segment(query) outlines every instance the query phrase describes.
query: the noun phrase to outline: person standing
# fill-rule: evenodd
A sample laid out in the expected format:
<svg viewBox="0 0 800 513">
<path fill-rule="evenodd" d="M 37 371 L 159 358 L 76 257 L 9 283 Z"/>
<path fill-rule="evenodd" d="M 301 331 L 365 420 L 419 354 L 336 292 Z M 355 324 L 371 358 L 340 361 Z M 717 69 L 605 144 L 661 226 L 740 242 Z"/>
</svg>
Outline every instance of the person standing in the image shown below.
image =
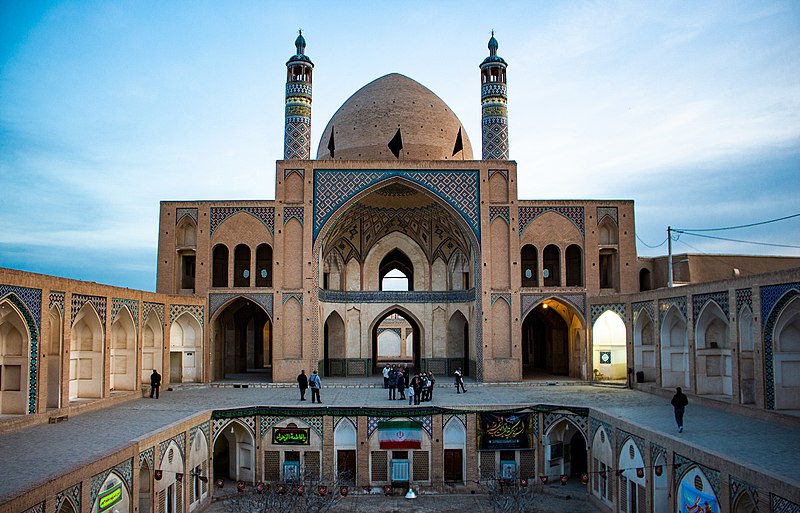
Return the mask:
<svg viewBox="0 0 800 513">
<path fill-rule="evenodd" d="M 405 378 L 403 372 L 398 369 L 397 376 L 397 391 L 399 394 L 399 400 L 406 400 L 405 391 L 406 386 L 405 383 Z"/>
<path fill-rule="evenodd" d="M 311 395 L 312 403 L 316 402 L 321 404 L 320 394 L 321 384 L 321 380 L 316 369 L 312 374 L 308 380 L 309 386 L 311 390 Z"/>
<path fill-rule="evenodd" d="M 388 389 L 389 377 L 390 372 L 390 368 L 388 364 L 386 364 L 383 369 L 382 373 L 384 382 L 384 389 Z"/>
<path fill-rule="evenodd" d="M 159 399 L 159 390 L 161 382 L 161 375 L 154 368 L 150 377 L 150 398 L 156 397 L 154 398 Z"/>
<path fill-rule="evenodd" d="M 683 430 L 683 419 L 685 408 L 688 404 L 688 399 L 686 395 L 682 393 L 681 387 L 677 387 L 676 392 L 671 401 L 671 405 L 673 406 L 674 410 L 675 419 L 678 426 L 678 431 L 680 434 Z"/>
<path fill-rule="evenodd" d="M 429 371 L 428 376 L 428 391 L 427 398 L 428 396 L 428 401 L 432 401 L 434 385 L 435 385 L 435 380 L 434 373 Z"/>
<path fill-rule="evenodd" d="M 466 393 L 466 390 L 464 384 L 462 372 L 460 367 L 455 370 L 455 386 L 458 394 L 462 392 Z"/>
<path fill-rule="evenodd" d="M 308 377 L 305 373 L 305 370 L 301 370 L 301 373 L 297 377 L 297 381 L 300 392 L 300 400 L 305 402 L 305 394 L 308 387 Z"/>
<path fill-rule="evenodd" d="M 389 372 L 388 381 L 388 400 L 392 400 L 396 399 L 396 395 L 397 373 L 393 367 Z"/>
<path fill-rule="evenodd" d="M 415 403 L 415 389 L 411 384 L 408 388 L 408 405 L 412 405 L 412 403 Z M 412 382 L 413 384 L 413 379 Z"/>
</svg>

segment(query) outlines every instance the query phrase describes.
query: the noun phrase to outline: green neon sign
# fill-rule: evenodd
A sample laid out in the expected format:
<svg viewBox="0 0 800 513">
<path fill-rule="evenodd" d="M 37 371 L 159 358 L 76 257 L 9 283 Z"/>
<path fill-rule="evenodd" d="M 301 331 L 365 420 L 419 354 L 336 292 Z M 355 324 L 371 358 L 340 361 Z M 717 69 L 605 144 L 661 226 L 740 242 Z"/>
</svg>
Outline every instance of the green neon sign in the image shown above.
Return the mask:
<svg viewBox="0 0 800 513">
<path fill-rule="evenodd" d="M 123 497 L 122 490 L 122 482 L 119 483 L 101 494 L 98 498 L 98 511 L 102 513 L 108 510 L 112 507 L 121 502 Z"/>
</svg>

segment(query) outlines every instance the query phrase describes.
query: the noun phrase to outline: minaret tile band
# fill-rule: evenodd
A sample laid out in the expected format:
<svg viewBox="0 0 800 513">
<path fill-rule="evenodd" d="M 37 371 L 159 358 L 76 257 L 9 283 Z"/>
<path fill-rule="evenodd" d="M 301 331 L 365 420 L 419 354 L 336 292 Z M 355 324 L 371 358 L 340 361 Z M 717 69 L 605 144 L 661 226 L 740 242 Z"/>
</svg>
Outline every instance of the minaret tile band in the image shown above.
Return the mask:
<svg viewBox="0 0 800 513">
<path fill-rule="evenodd" d="M 482 159 L 487 160 L 509 160 L 507 97 L 506 74 L 507 63 L 497 55 L 498 44 L 493 33 L 488 45 L 490 54 L 480 66 L 482 83 L 481 92 L 482 114 Z"/>
</svg>

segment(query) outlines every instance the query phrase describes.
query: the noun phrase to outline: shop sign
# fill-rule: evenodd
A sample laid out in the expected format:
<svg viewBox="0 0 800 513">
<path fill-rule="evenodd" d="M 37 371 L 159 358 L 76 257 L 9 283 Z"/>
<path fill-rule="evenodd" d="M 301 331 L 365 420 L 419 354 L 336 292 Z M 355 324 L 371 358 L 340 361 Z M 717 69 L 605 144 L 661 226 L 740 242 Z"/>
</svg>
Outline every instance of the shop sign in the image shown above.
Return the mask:
<svg viewBox="0 0 800 513">
<path fill-rule="evenodd" d="M 102 513 L 108 510 L 117 504 L 122 501 L 123 496 L 122 489 L 122 482 L 120 482 L 98 496 L 98 511 Z"/>
<path fill-rule="evenodd" d="M 310 428 L 279 428 L 273 428 L 272 444 L 276 445 L 310 445 Z"/>
<path fill-rule="evenodd" d="M 492 413 L 480 413 L 480 428 L 478 434 L 478 450 L 518 450 L 533 449 L 534 445 L 531 413 L 496 414 Z"/>
</svg>

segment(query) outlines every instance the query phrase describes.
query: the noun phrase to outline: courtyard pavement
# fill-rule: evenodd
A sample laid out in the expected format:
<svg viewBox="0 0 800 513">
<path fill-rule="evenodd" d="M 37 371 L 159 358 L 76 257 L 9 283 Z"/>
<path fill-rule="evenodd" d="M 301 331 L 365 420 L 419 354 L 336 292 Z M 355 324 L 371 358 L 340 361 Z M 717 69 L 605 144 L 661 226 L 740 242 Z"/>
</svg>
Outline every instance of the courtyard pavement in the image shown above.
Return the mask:
<svg viewBox="0 0 800 513">
<path fill-rule="evenodd" d="M 457 394 L 448 380 L 440 380 L 434 393 L 434 400 L 424 405 L 438 406 L 498 408 L 542 404 L 590 407 L 663 435 L 727 458 L 776 477 L 796 487 L 800 487 L 800 466 L 796 463 L 800 450 L 800 426 L 796 423 L 777 422 L 731 412 L 725 409 L 691 404 L 687 408 L 684 433 L 677 433 L 668 398 L 628 389 L 570 383 L 548 386 L 546 381 L 504 386 L 467 384 L 468 394 Z M 204 410 L 257 406 L 312 406 L 311 401 L 301 402 L 296 388 L 255 384 L 245 388 L 229 386 L 183 386 L 173 391 L 162 390 L 160 399 L 136 399 L 96 411 L 70 416 L 69 420 L 55 424 L 43 424 L 0 435 L 0 504 L 42 483 L 130 445 L 132 441 Z M 408 406 L 405 401 L 389 401 L 378 377 L 359 380 L 323 379 L 322 407 L 359 407 Z M 440 386 L 442 381 L 447 381 L 449 386 Z"/>
</svg>

